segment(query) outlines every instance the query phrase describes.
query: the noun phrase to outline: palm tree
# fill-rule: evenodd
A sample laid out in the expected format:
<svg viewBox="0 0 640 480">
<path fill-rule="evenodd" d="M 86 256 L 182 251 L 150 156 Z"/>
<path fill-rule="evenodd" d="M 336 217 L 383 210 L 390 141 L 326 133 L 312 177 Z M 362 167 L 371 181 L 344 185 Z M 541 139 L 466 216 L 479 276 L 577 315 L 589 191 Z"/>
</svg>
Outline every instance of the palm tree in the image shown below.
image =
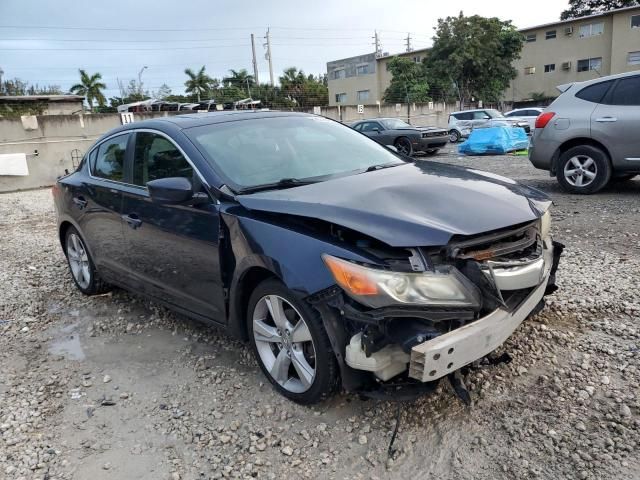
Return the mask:
<svg viewBox="0 0 640 480">
<path fill-rule="evenodd" d="M 283 71 L 283 75 L 279 77 L 281 87 L 286 96 L 295 101 L 300 106 L 304 96 L 305 86 L 308 80 L 303 71 L 299 70 L 295 67 L 289 67 Z"/>
<path fill-rule="evenodd" d="M 223 83 L 225 84 L 234 86 L 242 89 L 246 87 L 249 92 L 249 87 L 254 85 L 255 81 L 253 75 L 248 74 L 247 69 L 242 69 L 238 71 L 230 68 L 230 76 L 223 78 Z"/>
<path fill-rule="evenodd" d="M 209 92 L 210 84 L 214 81 L 205 72 L 205 66 L 202 66 L 198 73 L 194 73 L 191 69 L 187 68 L 184 72 L 189 78 L 185 83 L 185 89 L 187 93 L 193 94 L 197 95 L 197 101 L 201 102 L 201 95 Z"/>
<path fill-rule="evenodd" d="M 103 106 L 105 104 L 106 100 L 101 90 L 108 88 L 102 81 L 101 83 L 102 77 L 100 73 L 96 73 L 92 75 L 87 74 L 85 70 L 79 68 L 80 78 L 80 83 L 74 85 L 70 88 L 70 92 L 85 96 L 90 110 L 93 111 L 93 101 L 96 100 L 99 106 Z"/>
</svg>

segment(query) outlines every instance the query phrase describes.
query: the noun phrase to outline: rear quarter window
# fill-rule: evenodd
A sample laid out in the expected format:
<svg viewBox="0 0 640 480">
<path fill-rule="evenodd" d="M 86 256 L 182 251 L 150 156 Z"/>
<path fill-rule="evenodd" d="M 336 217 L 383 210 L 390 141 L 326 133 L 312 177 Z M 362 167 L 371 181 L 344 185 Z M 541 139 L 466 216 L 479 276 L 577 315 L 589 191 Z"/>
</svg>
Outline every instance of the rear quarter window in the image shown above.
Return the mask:
<svg viewBox="0 0 640 480">
<path fill-rule="evenodd" d="M 582 89 L 575 94 L 576 97 L 589 102 L 596 103 L 600 103 L 609 90 L 614 81 L 606 81 L 591 85 L 590 85 Z"/>
</svg>

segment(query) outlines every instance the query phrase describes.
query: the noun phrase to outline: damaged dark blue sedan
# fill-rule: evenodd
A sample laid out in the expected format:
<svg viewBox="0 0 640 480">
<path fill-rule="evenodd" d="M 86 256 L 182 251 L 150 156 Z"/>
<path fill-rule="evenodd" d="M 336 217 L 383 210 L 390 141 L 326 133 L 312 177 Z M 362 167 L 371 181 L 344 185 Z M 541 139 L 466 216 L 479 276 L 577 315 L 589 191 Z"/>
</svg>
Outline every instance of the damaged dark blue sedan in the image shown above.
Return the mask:
<svg viewBox="0 0 640 480">
<path fill-rule="evenodd" d="M 231 334 L 250 342 L 261 370 L 279 392 L 298 403 L 316 403 L 339 388 L 372 395 L 426 391 L 444 376 L 453 380 L 458 391 L 464 389 L 458 369 L 484 357 L 501 345 L 527 316 L 543 307 L 543 296 L 555 290 L 554 277 L 562 247 L 550 238 L 550 201 L 542 192 L 488 173 L 425 161 L 413 162 L 338 122 L 311 115 L 262 111 L 183 115 L 129 124 L 107 133 L 90 149 L 75 172 L 60 178 L 53 190 L 59 223 L 59 236 L 75 284 L 84 294 L 98 294 L 115 285 L 147 296 L 193 318 L 226 328 Z"/>
</svg>

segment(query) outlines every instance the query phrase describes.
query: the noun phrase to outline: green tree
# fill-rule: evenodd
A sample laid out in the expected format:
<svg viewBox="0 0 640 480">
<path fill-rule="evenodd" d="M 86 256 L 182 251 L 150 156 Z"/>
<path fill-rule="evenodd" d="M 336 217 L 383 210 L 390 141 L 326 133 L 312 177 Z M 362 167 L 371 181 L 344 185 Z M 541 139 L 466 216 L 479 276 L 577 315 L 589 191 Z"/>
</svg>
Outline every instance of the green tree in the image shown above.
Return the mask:
<svg viewBox="0 0 640 480">
<path fill-rule="evenodd" d="M 237 71 L 233 69 L 229 69 L 230 75 L 226 77 L 224 77 L 222 81 L 225 86 L 233 86 L 242 89 L 246 89 L 249 96 L 250 96 L 250 87 L 254 85 L 255 83 L 253 76 L 248 73 L 246 69 L 242 69 Z"/>
<path fill-rule="evenodd" d="M 561 20 L 569 19 L 596 14 L 615 9 L 636 5 L 640 5 L 640 1 L 636 0 L 569 0 L 569 8 L 561 13 Z"/>
<path fill-rule="evenodd" d="M 283 71 L 283 74 L 279 77 L 280 87 L 279 92 L 283 97 L 280 102 L 286 106 L 295 107 L 323 106 L 328 104 L 328 90 L 321 77 L 316 78 L 312 75 L 305 75 L 304 71 L 300 70 L 295 67 L 289 67 Z"/>
<path fill-rule="evenodd" d="M 102 91 L 108 87 L 102 82 L 101 83 L 102 77 L 100 73 L 96 73 L 92 75 L 87 74 L 85 70 L 79 68 L 80 78 L 80 83 L 74 85 L 70 88 L 70 92 L 85 96 L 87 102 L 91 111 L 93 111 L 93 100 L 97 101 L 99 106 L 103 106 L 106 101 Z"/>
<path fill-rule="evenodd" d="M 210 92 L 210 83 L 214 80 L 205 73 L 205 66 L 202 66 L 200 70 L 195 74 L 190 68 L 185 69 L 184 73 L 189 77 L 185 84 L 185 91 L 196 96 L 198 102 L 201 102 L 201 96 Z"/>
<path fill-rule="evenodd" d="M 459 16 L 439 19 L 432 50 L 425 61 L 428 78 L 437 80 L 445 85 L 455 85 L 461 105 L 473 96 L 488 102 L 498 101 L 503 92 L 517 75 L 517 71 L 512 65 L 513 61 L 519 58 L 523 42 L 522 34 L 517 31 L 510 21 L 502 21 L 497 18 L 489 18 L 478 16 L 465 17 L 461 11 Z"/>
<path fill-rule="evenodd" d="M 159 88 L 157 91 L 153 92 L 153 93 L 152 97 L 157 99 L 164 100 L 171 96 L 172 94 L 171 88 L 165 83 L 163 83 Z"/>
<path fill-rule="evenodd" d="M 408 58 L 402 57 L 394 57 L 388 62 L 387 67 L 393 76 L 389 86 L 385 91 L 383 96 L 383 100 L 388 103 L 411 102 L 426 102 L 431 100 L 425 67 L 423 63 L 417 63 Z"/>
</svg>

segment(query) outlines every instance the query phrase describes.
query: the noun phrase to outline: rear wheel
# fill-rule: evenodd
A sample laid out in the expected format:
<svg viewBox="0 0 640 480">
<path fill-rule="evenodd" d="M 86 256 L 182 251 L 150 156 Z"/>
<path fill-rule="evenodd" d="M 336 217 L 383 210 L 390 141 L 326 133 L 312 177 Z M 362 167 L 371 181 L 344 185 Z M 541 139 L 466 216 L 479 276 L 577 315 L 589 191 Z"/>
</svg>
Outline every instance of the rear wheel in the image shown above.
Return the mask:
<svg viewBox="0 0 640 480">
<path fill-rule="evenodd" d="M 310 404 L 319 402 L 329 396 L 337 388 L 338 366 L 329 339 L 318 313 L 306 304 L 280 282 L 274 279 L 270 279 L 261 283 L 252 294 L 249 303 L 247 322 L 249 337 L 253 351 L 260 368 L 278 392 L 290 399 L 301 404 Z"/>
<path fill-rule="evenodd" d="M 411 142 L 408 138 L 404 137 L 399 137 L 394 143 L 394 145 L 398 151 L 400 153 L 407 156 L 411 156 L 412 152 L 413 152 Z"/>
<path fill-rule="evenodd" d="M 612 170 L 607 154 L 599 148 L 587 145 L 572 148 L 563 153 L 560 157 L 556 174 L 557 179 L 562 188 L 568 192 L 582 194 L 591 194 L 600 190 L 610 181 Z"/>
<path fill-rule="evenodd" d="M 109 290 L 110 286 L 101 279 L 96 269 L 90 254 L 82 238 L 77 230 L 73 227 L 69 227 L 65 236 L 65 253 L 67 257 L 68 263 L 74 282 L 79 290 L 86 295 L 93 295 L 103 293 Z"/>
<path fill-rule="evenodd" d="M 451 143 L 455 143 L 459 142 L 460 138 L 460 134 L 457 130 L 453 129 L 449 131 L 449 138 Z"/>
</svg>

